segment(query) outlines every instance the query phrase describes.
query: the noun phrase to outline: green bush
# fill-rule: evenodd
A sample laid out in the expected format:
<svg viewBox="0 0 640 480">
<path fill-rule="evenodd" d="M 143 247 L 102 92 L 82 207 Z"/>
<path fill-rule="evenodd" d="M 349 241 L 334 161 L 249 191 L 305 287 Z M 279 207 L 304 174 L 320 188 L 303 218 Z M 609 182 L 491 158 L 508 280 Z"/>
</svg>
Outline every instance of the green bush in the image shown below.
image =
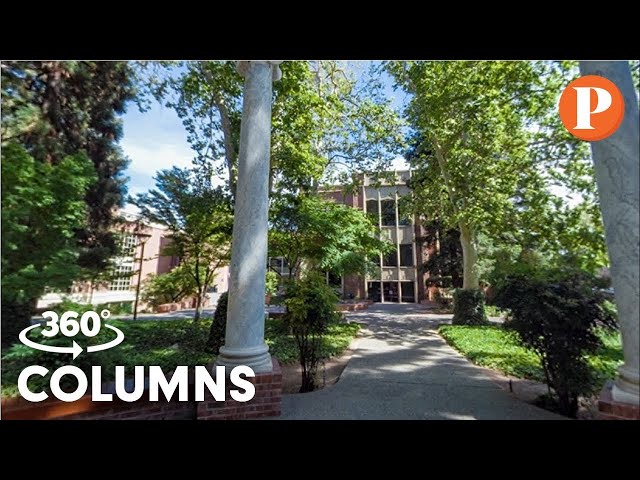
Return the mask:
<svg viewBox="0 0 640 480">
<path fill-rule="evenodd" d="M 49 308 L 60 316 L 67 311 L 74 311 L 81 315 L 88 311 L 96 311 L 96 307 L 94 305 L 85 303 L 78 303 L 71 300 L 66 296 L 61 302 Z"/>
<path fill-rule="evenodd" d="M 485 303 L 484 307 L 484 311 L 486 316 L 489 317 L 500 317 L 502 316 L 506 313 L 495 305 L 486 305 Z"/>
<path fill-rule="evenodd" d="M 454 315 L 452 320 L 452 324 L 457 325 L 481 325 L 487 323 L 484 308 L 484 293 L 478 289 L 456 289 L 454 293 Z"/>
<path fill-rule="evenodd" d="M 228 303 L 228 292 L 224 292 L 220 296 L 217 303 L 216 308 L 206 344 L 206 350 L 211 353 L 218 354 L 220 347 L 224 345 L 226 330 L 226 326 Z"/>
<path fill-rule="evenodd" d="M 278 291 L 279 281 L 279 275 L 275 271 L 269 270 L 266 274 L 265 293 L 271 295 L 276 295 Z"/>
<path fill-rule="evenodd" d="M 576 418 L 579 396 L 592 393 L 596 388 L 598 380 L 586 357 L 595 353 L 603 346 L 598 334 L 597 326 L 611 324 L 610 314 L 603 306 L 605 296 L 583 275 L 573 275 L 560 279 L 554 275 L 546 278 L 516 275 L 507 277 L 496 293 L 495 303 L 498 307 L 510 309 L 510 316 L 505 326 L 516 331 L 522 343 L 533 350 L 539 358 L 547 383 L 555 394 L 560 413 Z"/>
<path fill-rule="evenodd" d="M 99 312 L 104 309 L 108 309 L 112 316 L 113 315 L 132 314 L 133 310 L 133 302 L 114 302 L 102 304 L 97 306 L 95 311 Z"/>
<path fill-rule="evenodd" d="M 150 275 L 143 281 L 142 290 L 142 300 L 147 303 L 156 308 L 160 305 L 168 303 L 176 303 L 190 296 L 196 295 L 198 290 L 195 281 L 186 264 L 182 264 L 168 272 L 160 275 Z"/>
<path fill-rule="evenodd" d="M 319 361 L 322 357 L 321 351 L 323 335 L 327 332 L 330 325 L 336 323 L 340 317 L 339 313 L 335 311 L 338 298 L 333 289 L 328 286 L 324 277 L 315 273 L 309 273 L 306 277 L 288 286 L 285 296 L 285 303 L 287 311 L 284 317 L 284 323 L 294 337 L 298 351 L 300 364 L 302 368 L 302 381 L 300 389 L 301 393 L 315 390 L 315 379 Z"/>
</svg>

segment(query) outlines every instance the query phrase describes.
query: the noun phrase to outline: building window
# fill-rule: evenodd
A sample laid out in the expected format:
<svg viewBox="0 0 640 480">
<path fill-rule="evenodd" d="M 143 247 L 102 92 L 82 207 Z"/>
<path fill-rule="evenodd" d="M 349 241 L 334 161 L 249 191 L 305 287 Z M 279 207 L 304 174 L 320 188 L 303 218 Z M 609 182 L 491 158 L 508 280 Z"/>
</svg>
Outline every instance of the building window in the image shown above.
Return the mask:
<svg viewBox="0 0 640 480">
<path fill-rule="evenodd" d="M 401 302 L 414 303 L 415 301 L 414 282 L 401 282 L 401 287 L 402 294 Z"/>
<path fill-rule="evenodd" d="M 396 303 L 399 302 L 398 287 L 398 282 L 383 282 L 384 296 L 384 302 L 392 302 Z"/>
<path fill-rule="evenodd" d="M 377 281 L 369 282 L 368 281 L 367 288 L 368 299 L 374 302 L 381 302 L 381 282 Z"/>
<path fill-rule="evenodd" d="M 118 243 L 120 252 L 120 256 L 125 257 L 133 257 L 135 253 L 136 243 L 136 238 L 134 234 L 124 233 L 119 235 Z"/>
<path fill-rule="evenodd" d="M 383 200 L 380 202 L 381 206 L 381 218 L 383 226 L 396 226 L 396 221 L 395 200 Z"/>
<path fill-rule="evenodd" d="M 270 257 L 268 261 L 268 269 L 272 270 L 282 276 L 289 276 L 289 266 L 287 260 L 283 257 Z"/>
<path fill-rule="evenodd" d="M 413 266 L 413 248 L 412 244 L 400 244 L 400 266 L 407 267 Z"/>
<path fill-rule="evenodd" d="M 377 200 L 367 200 L 366 205 L 367 214 L 375 225 L 379 225 L 379 221 L 378 202 Z"/>
<path fill-rule="evenodd" d="M 408 226 L 412 224 L 411 218 L 411 214 L 407 213 L 403 213 L 399 210 L 399 225 L 402 226 Z"/>
<path fill-rule="evenodd" d="M 113 277 L 109 285 L 109 290 L 114 291 L 126 291 L 130 289 L 131 279 L 133 272 L 133 264 L 121 264 L 116 266 L 113 272 Z"/>
<path fill-rule="evenodd" d="M 383 257 L 383 266 L 387 267 L 391 266 L 393 267 L 397 267 L 398 265 L 397 253 L 397 249 L 394 247 L 392 251 L 387 254 Z"/>
</svg>

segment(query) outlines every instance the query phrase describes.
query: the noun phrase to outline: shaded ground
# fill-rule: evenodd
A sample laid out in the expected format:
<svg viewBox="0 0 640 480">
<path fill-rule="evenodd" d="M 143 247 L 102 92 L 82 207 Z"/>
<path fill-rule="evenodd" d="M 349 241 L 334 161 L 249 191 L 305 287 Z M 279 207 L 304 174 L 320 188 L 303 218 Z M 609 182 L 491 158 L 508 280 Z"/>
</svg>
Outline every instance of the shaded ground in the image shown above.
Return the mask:
<svg viewBox="0 0 640 480">
<path fill-rule="evenodd" d="M 352 343 L 350 349 L 347 349 L 344 353 L 337 357 L 332 358 L 319 367 L 318 372 L 318 380 L 320 383 L 320 388 L 325 388 L 333 385 L 337 382 L 355 351 L 358 340 L 356 338 Z M 292 394 L 299 393 L 299 389 L 301 384 L 301 366 L 297 363 L 281 365 L 283 386 L 283 393 L 288 394 Z"/>
<path fill-rule="evenodd" d="M 282 419 L 560 419 L 564 418 L 519 400 L 495 383 L 490 371 L 472 364 L 445 343 L 436 333 L 437 326 L 451 316 L 430 314 L 420 305 L 377 304 L 364 311 L 349 313 L 348 318 L 368 325 L 359 339 L 353 356 L 344 370 L 338 383 L 321 390 L 305 394 L 283 395 Z"/>
</svg>

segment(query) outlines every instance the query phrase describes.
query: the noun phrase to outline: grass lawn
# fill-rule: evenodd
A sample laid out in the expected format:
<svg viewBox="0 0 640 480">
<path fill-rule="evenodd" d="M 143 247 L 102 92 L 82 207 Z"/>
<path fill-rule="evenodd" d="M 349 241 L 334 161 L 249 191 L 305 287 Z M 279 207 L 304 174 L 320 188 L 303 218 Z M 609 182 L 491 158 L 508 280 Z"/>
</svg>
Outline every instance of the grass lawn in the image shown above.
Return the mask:
<svg viewBox="0 0 640 480">
<path fill-rule="evenodd" d="M 544 381 L 544 375 L 537 356 L 531 351 L 519 345 L 516 334 L 508 331 L 498 326 L 465 326 L 441 325 L 438 331 L 448 344 L 453 347 L 474 363 L 483 366 L 498 370 L 506 374 L 521 378 Z M 593 370 L 597 373 L 601 384 L 607 379 L 617 376 L 616 368 L 623 363 L 623 355 L 619 332 L 608 332 L 601 330 L 599 335 L 605 345 L 594 355 L 588 357 L 588 361 Z"/>
<path fill-rule="evenodd" d="M 122 344 L 109 350 L 91 353 L 85 351 L 73 361 L 69 354 L 55 354 L 32 349 L 21 344 L 17 344 L 8 349 L 4 349 L 1 361 L 2 397 L 8 397 L 18 395 L 17 382 L 18 376 L 23 369 L 31 365 L 41 365 L 52 371 L 61 366 L 69 364 L 77 366 L 89 375 L 93 364 L 102 366 L 102 377 L 104 381 L 113 380 L 116 365 L 124 365 L 129 374 L 133 374 L 133 367 L 137 365 L 145 366 L 158 365 L 168 372 L 179 365 L 207 365 L 214 357 L 203 349 L 208 336 L 211 319 L 202 319 L 198 326 L 188 320 L 154 321 L 153 320 L 125 321 L 115 320 L 108 322 L 124 331 L 125 339 Z M 297 351 L 294 339 L 284 330 L 281 320 L 270 319 L 266 322 L 265 337 L 271 353 L 282 363 L 297 362 Z M 341 324 L 331 325 L 328 333 L 323 338 L 322 355 L 328 358 L 343 353 L 359 330 L 359 324 Z M 87 346 L 106 343 L 114 338 L 115 333 L 103 327 L 96 337 L 88 338 L 80 334 L 73 338 L 85 350 Z M 39 333 L 41 328 L 37 328 L 28 335 L 36 342 L 69 347 L 71 340 L 65 337 L 45 340 Z M 30 377 L 29 386 L 35 391 L 48 390 L 50 374 L 45 377 L 35 376 Z M 68 375 L 62 379 L 72 381 Z"/>
</svg>

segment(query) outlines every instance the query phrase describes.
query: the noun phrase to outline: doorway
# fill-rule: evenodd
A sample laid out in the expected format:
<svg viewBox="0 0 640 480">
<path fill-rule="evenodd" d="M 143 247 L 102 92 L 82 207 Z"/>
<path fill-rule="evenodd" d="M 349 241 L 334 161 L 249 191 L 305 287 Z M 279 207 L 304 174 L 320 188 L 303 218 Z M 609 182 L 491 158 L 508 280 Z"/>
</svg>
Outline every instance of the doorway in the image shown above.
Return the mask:
<svg viewBox="0 0 640 480">
<path fill-rule="evenodd" d="M 386 302 L 399 303 L 399 293 L 398 282 L 383 282 L 384 294 L 384 301 Z"/>
<path fill-rule="evenodd" d="M 368 299 L 374 302 L 381 302 L 381 290 L 380 288 L 381 282 L 377 281 L 371 281 L 373 282 L 368 282 L 367 287 Z"/>
</svg>

